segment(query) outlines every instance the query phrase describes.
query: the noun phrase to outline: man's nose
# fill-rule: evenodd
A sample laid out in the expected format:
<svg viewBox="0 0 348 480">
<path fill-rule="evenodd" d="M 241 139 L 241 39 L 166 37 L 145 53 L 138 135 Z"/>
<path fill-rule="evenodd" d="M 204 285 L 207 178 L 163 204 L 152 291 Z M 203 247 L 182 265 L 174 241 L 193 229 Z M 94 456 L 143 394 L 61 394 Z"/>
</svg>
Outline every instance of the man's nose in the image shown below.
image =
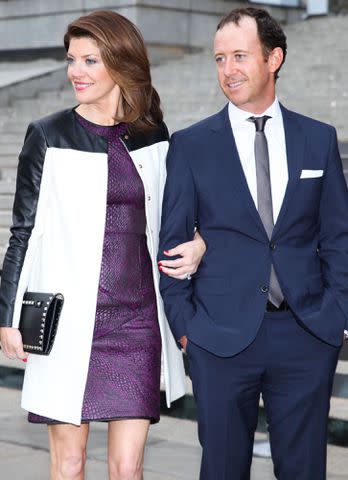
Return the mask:
<svg viewBox="0 0 348 480">
<path fill-rule="evenodd" d="M 226 59 L 224 63 L 223 68 L 224 75 L 228 77 L 232 75 L 236 72 L 237 68 L 236 67 L 236 62 L 233 60 L 235 59 L 227 58 Z"/>
</svg>

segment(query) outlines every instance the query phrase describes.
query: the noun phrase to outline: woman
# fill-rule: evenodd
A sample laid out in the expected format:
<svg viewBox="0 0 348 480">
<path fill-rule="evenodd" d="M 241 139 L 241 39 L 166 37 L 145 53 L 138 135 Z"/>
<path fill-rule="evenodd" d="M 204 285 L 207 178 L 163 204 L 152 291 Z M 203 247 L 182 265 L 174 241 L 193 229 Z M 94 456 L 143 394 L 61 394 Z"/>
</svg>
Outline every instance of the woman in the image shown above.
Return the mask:
<svg viewBox="0 0 348 480">
<path fill-rule="evenodd" d="M 67 53 L 68 77 L 72 83 L 79 105 L 30 124 L 19 160 L 11 239 L 3 267 L 0 297 L 1 346 L 8 358 L 25 357 L 18 327 L 22 299 L 25 291 L 61 292 L 65 298 L 54 346 L 49 356 L 29 355 L 22 396 L 22 407 L 29 411 L 29 421 L 48 423 L 51 452 L 51 476 L 52 480 L 83 479 L 89 424 L 92 420 L 109 421 L 109 479 L 142 479 L 143 452 L 150 422 L 158 422 L 161 356 L 168 403 L 184 394 L 184 374 L 181 355 L 165 319 L 159 292 L 156 258 L 168 136 L 162 117 L 157 93 L 151 84 L 149 65 L 143 40 L 135 26 L 125 18 L 111 11 L 100 11 L 80 18 L 69 25 L 64 41 Z M 194 272 L 205 250 L 204 241 L 198 239 L 173 249 L 172 254 L 181 253 L 183 259 L 163 262 L 164 271 L 178 277 Z M 176 272 L 167 267 L 178 267 Z"/>
</svg>

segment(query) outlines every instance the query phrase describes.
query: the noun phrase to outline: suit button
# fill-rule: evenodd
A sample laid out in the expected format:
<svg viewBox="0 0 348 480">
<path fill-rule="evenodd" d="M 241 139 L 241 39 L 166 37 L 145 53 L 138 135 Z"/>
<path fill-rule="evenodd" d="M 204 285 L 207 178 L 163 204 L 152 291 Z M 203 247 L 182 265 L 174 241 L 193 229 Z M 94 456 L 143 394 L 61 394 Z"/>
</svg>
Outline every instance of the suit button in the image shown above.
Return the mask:
<svg viewBox="0 0 348 480">
<path fill-rule="evenodd" d="M 269 289 L 267 285 L 262 285 L 260 288 L 260 289 L 262 293 L 266 293 L 270 290 Z"/>
<path fill-rule="evenodd" d="M 275 250 L 276 246 L 272 241 L 269 245 L 269 247 L 271 250 Z"/>
<path fill-rule="evenodd" d="M 139 168 L 141 169 L 142 168 L 142 164 L 139 164 Z"/>
<path fill-rule="evenodd" d="M 147 197 L 148 202 L 149 201 L 151 200 L 151 196 L 149 194 Z"/>
</svg>

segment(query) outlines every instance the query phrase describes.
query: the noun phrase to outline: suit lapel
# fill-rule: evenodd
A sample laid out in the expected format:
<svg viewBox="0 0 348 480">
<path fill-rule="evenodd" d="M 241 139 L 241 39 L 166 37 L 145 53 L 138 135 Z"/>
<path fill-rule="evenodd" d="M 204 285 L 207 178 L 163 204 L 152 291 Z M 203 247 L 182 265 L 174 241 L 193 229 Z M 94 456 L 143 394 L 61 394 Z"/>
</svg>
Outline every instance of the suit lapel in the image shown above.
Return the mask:
<svg viewBox="0 0 348 480">
<path fill-rule="evenodd" d="M 246 209 L 248 213 L 252 218 L 257 227 L 260 234 L 267 237 L 267 235 L 249 189 L 237 149 L 228 114 L 228 105 L 217 115 L 217 120 L 212 128 L 215 137 L 213 144 L 217 146 L 217 158 L 219 158 L 219 163 L 223 165 L 223 171 L 231 181 L 231 188 L 236 197 L 236 202 Z"/>
<path fill-rule="evenodd" d="M 215 136 L 215 140 L 214 144 L 217 145 L 217 153 L 224 166 L 224 170 L 230 179 L 232 179 L 231 186 L 235 194 L 237 202 L 245 206 L 262 236 L 268 238 L 260 217 L 250 192 L 241 163 L 228 115 L 228 105 L 216 116 L 216 121 L 212 129 Z M 274 238 L 279 230 L 296 188 L 298 182 L 300 178 L 304 158 L 305 146 L 305 137 L 296 116 L 281 105 L 285 135 L 287 160 L 289 179 L 280 211 L 273 231 L 272 238 Z"/>
<path fill-rule="evenodd" d="M 288 170 L 289 178 L 282 205 L 273 231 L 272 238 L 274 238 L 279 230 L 281 224 L 284 218 L 296 188 L 298 182 L 299 182 L 304 158 L 305 146 L 305 137 L 301 128 L 294 114 L 286 109 L 281 105 L 285 135 Z"/>
</svg>

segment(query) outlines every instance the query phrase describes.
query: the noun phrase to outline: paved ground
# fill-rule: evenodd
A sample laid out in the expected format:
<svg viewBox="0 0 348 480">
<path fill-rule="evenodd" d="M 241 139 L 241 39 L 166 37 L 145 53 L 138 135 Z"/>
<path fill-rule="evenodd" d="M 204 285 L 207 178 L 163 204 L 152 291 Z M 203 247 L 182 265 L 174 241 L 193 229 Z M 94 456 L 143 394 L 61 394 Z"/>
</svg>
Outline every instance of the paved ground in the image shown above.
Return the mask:
<svg viewBox="0 0 348 480">
<path fill-rule="evenodd" d="M 45 426 L 31 425 L 27 423 L 25 414 L 19 407 L 20 391 L 0 387 L 0 480 L 48 480 L 48 448 L 46 430 Z M 146 452 L 144 480 L 197 480 L 200 457 L 200 449 L 196 437 L 196 424 L 188 420 L 180 420 L 164 417 L 159 424 L 151 428 L 149 439 Z M 106 426 L 101 424 L 93 424 L 91 430 L 88 454 L 87 480 L 107 480 L 106 459 Z M 348 468 L 348 450 L 337 447 L 329 447 L 328 480 L 346 480 Z M 273 480 L 271 460 L 254 457 L 252 476 L 252 480 Z M 258 434 L 256 439 L 261 440 L 265 438 L 263 434 Z"/>
</svg>

